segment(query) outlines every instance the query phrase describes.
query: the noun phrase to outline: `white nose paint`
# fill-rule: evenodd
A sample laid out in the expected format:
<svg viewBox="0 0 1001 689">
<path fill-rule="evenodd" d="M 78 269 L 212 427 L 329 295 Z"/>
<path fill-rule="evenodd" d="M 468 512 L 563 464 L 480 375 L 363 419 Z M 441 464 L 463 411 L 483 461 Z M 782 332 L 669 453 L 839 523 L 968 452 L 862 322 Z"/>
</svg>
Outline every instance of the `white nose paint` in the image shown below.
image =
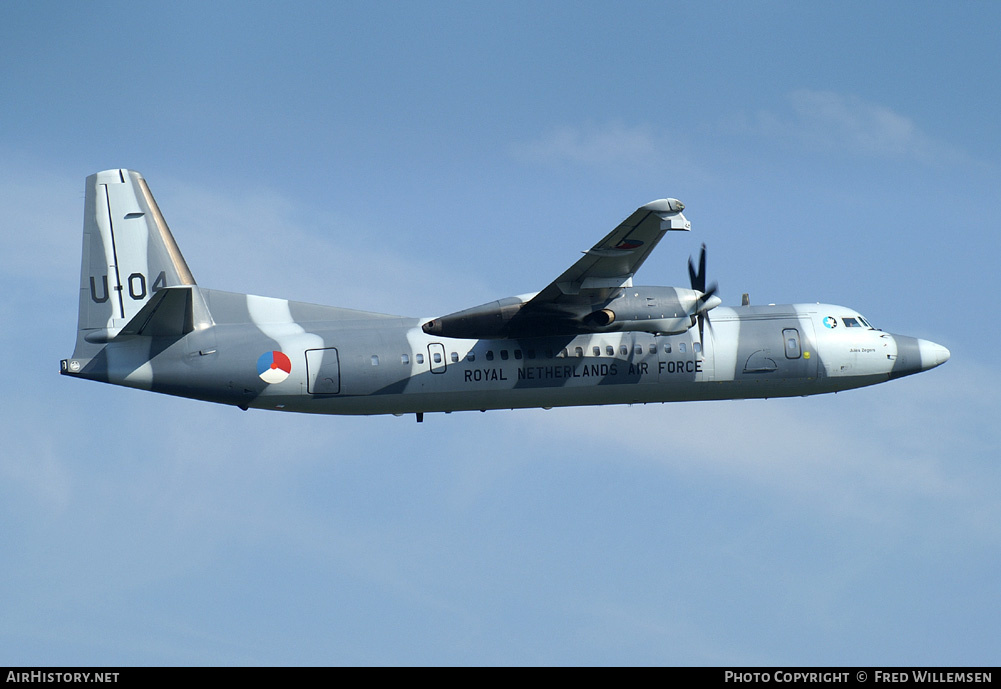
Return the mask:
<svg viewBox="0 0 1001 689">
<path fill-rule="evenodd" d="M 930 341 L 921 339 L 918 342 L 921 361 L 921 370 L 927 370 L 937 367 L 950 359 L 951 353 L 946 347 Z"/>
</svg>

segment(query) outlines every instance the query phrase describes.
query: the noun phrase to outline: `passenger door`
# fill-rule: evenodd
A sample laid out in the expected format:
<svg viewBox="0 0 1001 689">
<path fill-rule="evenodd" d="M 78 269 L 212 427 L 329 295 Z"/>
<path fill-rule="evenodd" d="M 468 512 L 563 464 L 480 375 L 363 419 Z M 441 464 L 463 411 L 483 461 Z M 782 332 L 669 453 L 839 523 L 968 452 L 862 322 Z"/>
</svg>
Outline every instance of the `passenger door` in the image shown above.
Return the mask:
<svg viewBox="0 0 1001 689">
<path fill-rule="evenodd" d="M 428 350 L 430 369 L 432 373 L 444 373 L 446 370 L 445 349 L 443 345 L 439 343 L 429 343 Z"/>
<path fill-rule="evenodd" d="M 329 394 L 338 394 L 340 390 L 339 363 L 337 348 L 316 349 L 306 350 L 307 380 L 307 393 L 320 395 Z"/>
</svg>

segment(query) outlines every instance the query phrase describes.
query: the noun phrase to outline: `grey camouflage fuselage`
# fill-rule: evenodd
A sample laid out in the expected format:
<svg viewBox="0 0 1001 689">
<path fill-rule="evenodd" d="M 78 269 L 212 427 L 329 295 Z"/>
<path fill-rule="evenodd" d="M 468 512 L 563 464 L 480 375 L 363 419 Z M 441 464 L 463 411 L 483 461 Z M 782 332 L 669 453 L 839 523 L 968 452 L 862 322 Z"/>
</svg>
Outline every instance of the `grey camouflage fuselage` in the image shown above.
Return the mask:
<svg viewBox="0 0 1001 689">
<path fill-rule="evenodd" d="M 800 396 L 858 388 L 926 370 L 947 361 L 949 351 L 936 343 L 874 330 L 856 311 L 841 306 L 814 304 L 725 307 L 701 285 L 701 289 L 633 286 L 632 275 L 666 231 L 690 229 L 679 202 L 663 199 L 640 208 L 561 277 L 538 294 L 509 298 L 436 319 L 401 317 L 204 289 L 196 285 L 142 177 L 133 171 L 110 169 L 87 179 L 78 335 L 73 357 L 61 363 L 66 375 L 247 408 L 334 414 L 395 414 L 494 409 Z M 695 320 L 711 311 L 711 320 L 700 336 Z"/>
</svg>

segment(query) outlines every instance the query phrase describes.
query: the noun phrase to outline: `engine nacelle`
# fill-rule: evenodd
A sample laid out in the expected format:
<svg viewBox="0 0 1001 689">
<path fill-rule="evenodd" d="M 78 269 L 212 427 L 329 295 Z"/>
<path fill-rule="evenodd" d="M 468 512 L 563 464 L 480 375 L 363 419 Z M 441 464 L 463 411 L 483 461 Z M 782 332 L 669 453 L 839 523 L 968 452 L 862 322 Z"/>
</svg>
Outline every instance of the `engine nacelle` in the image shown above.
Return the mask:
<svg viewBox="0 0 1001 689">
<path fill-rule="evenodd" d="M 592 313 L 585 317 L 584 321 L 589 322 L 599 327 L 604 327 L 613 323 L 616 317 L 615 312 L 610 309 L 606 308 Z"/>
<path fill-rule="evenodd" d="M 519 313 L 527 300 L 520 297 L 509 297 L 437 318 L 423 324 L 422 328 L 425 333 L 439 336 L 464 339 L 482 339 L 503 338 L 508 336 L 508 327 L 512 318 Z"/>
<path fill-rule="evenodd" d="M 686 315 L 668 318 L 654 317 L 654 314 L 639 314 L 643 318 L 635 318 L 635 314 L 630 314 L 633 318 L 620 317 L 616 312 L 609 308 L 605 308 L 587 315 L 582 320 L 585 332 L 609 332 L 632 331 L 649 332 L 659 334 L 678 334 L 687 331 L 694 323 L 693 318 Z"/>
<path fill-rule="evenodd" d="M 531 296 L 510 297 L 430 320 L 421 326 L 425 333 L 445 337 L 468 339 L 494 339 L 627 331 L 636 331 L 660 334 L 678 334 L 686 332 L 695 324 L 698 313 L 712 309 L 721 302 L 714 294 L 703 301 L 701 293 L 690 289 L 667 287 L 626 287 L 618 295 L 605 303 L 589 304 L 585 301 L 564 303 L 551 308 L 530 306 Z"/>
<path fill-rule="evenodd" d="M 602 308 L 593 311 L 582 318 L 582 322 L 587 332 L 604 332 L 637 331 L 661 334 L 680 334 L 690 329 L 696 322 L 697 312 L 711 309 L 720 303 L 719 297 L 711 296 L 708 300 L 700 301 L 701 294 L 690 289 L 667 287 L 634 287 L 626 289 Z"/>
</svg>

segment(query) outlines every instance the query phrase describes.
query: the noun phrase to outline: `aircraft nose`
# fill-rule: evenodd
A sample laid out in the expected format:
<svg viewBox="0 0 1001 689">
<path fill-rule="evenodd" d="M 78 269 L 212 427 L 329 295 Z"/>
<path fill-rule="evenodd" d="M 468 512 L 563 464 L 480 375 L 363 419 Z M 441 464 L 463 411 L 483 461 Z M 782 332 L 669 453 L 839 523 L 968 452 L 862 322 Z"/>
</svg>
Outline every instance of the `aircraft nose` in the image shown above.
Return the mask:
<svg viewBox="0 0 1001 689">
<path fill-rule="evenodd" d="M 948 361 L 951 355 L 949 350 L 945 347 L 936 343 L 925 340 L 918 340 L 921 363 L 922 370 L 928 370 L 938 366 Z"/>
<path fill-rule="evenodd" d="M 893 335 L 897 348 L 897 354 L 890 372 L 890 378 L 897 378 L 929 370 L 942 364 L 950 358 L 950 351 L 943 346 L 930 341 L 901 335 Z"/>
</svg>

